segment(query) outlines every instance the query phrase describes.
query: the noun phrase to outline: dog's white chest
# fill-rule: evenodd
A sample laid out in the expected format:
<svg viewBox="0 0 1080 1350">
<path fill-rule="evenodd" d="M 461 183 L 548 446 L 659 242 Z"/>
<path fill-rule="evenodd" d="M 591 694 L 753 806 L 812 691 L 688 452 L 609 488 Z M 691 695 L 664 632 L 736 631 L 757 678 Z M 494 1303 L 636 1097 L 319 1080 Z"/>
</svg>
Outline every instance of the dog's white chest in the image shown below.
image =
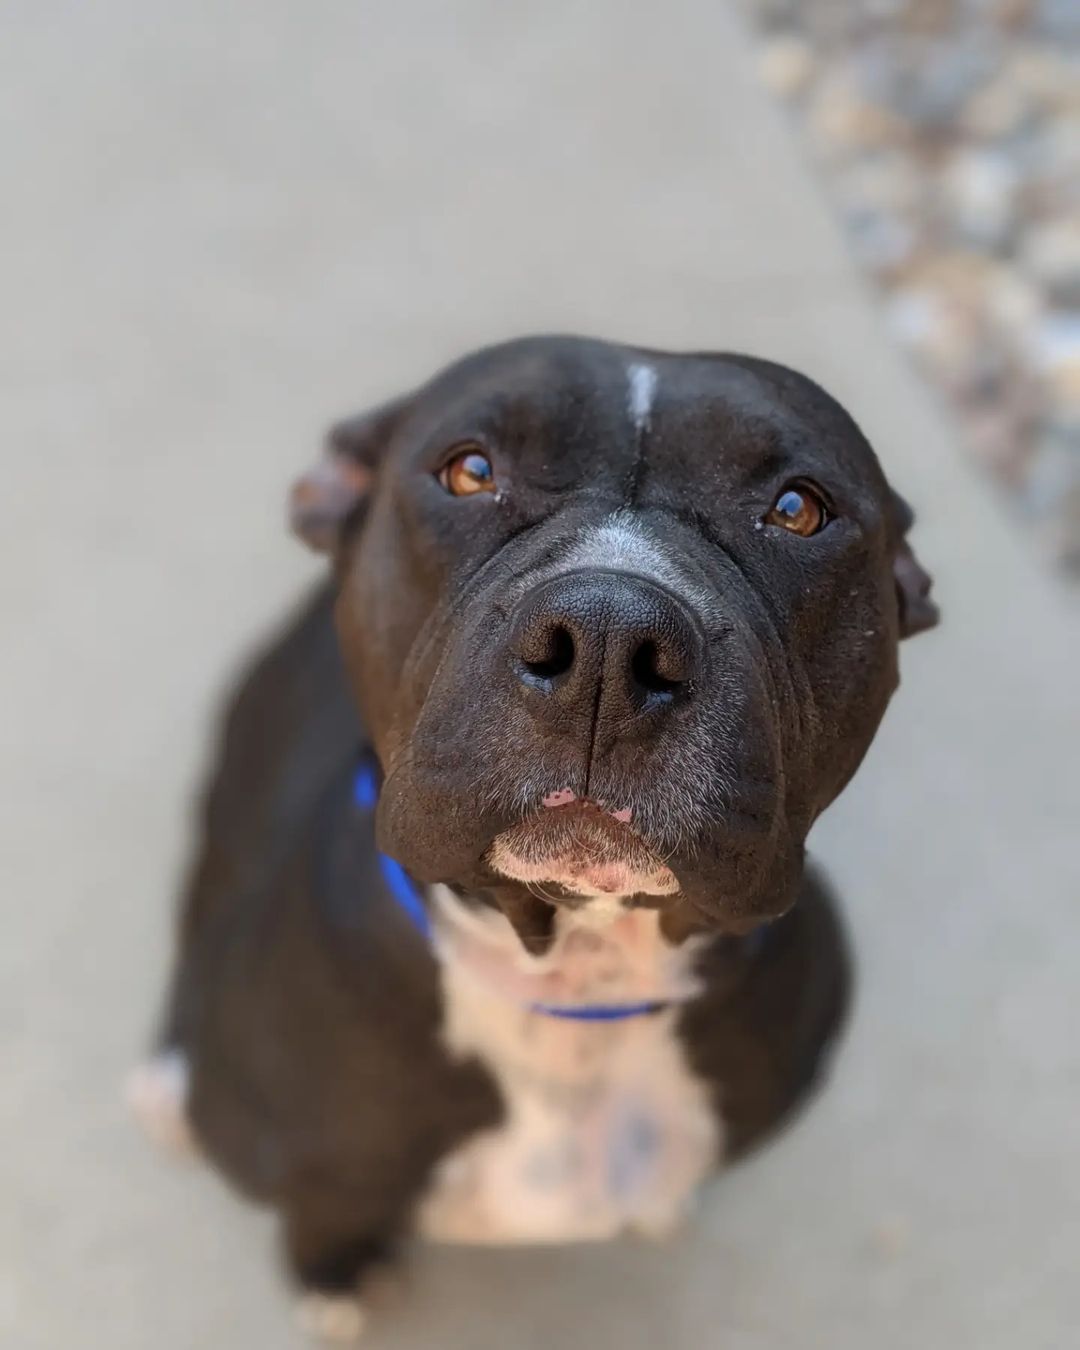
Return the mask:
<svg viewBox="0 0 1080 1350">
<path fill-rule="evenodd" d="M 716 1166 L 721 1150 L 720 1129 L 705 1087 L 690 1074 L 675 1033 L 676 1009 L 609 1022 L 565 1020 L 527 1011 L 527 1002 L 608 1003 L 685 996 L 693 988 L 683 959 L 662 941 L 654 913 L 636 910 L 596 929 L 563 920 L 551 956 L 538 961 L 523 956 L 504 919 L 453 914 L 443 898 L 442 952 L 447 1014 L 446 1039 L 454 1054 L 478 1056 L 496 1079 L 504 1101 L 505 1119 L 498 1127 L 471 1138 L 441 1164 L 419 1214 L 420 1231 L 437 1240 L 479 1243 L 568 1242 L 605 1239 L 628 1230 L 660 1235 L 676 1225 L 699 1182 Z"/>
</svg>

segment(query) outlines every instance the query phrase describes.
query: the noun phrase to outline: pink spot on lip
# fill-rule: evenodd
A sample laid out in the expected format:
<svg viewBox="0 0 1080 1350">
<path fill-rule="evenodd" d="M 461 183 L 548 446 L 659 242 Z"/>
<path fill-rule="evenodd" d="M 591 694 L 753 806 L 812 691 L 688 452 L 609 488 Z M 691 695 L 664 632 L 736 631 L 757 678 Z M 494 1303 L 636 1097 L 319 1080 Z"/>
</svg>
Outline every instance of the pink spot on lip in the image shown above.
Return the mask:
<svg viewBox="0 0 1080 1350">
<path fill-rule="evenodd" d="M 573 790 L 569 788 L 565 788 L 548 794 L 542 800 L 542 804 L 548 808 L 553 808 L 569 804 L 577 800 L 576 795 Z"/>
<path fill-rule="evenodd" d="M 628 807 L 609 812 L 613 818 L 624 823 L 630 823 L 632 816 L 632 809 Z"/>
</svg>

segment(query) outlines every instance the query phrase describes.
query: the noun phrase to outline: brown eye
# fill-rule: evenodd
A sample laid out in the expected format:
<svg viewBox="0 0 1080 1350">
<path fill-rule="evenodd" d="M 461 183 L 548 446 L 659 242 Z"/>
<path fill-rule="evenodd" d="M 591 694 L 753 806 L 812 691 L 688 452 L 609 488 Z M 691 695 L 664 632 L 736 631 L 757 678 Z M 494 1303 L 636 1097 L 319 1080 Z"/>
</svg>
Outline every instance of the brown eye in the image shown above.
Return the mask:
<svg viewBox="0 0 1080 1350">
<path fill-rule="evenodd" d="M 764 519 L 767 524 L 779 526 L 802 537 L 809 537 L 820 531 L 828 521 L 828 513 L 821 497 L 809 484 L 797 483 L 789 486 L 782 491 Z"/>
<path fill-rule="evenodd" d="M 486 492 L 493 492 L 495 488 L 493 469 L 489 458 L 475 446 L 462 449 L 450 459 L 438 474 L 439 482 L 448 493 L 457 496 L 463 496 Z"/>
</svg>

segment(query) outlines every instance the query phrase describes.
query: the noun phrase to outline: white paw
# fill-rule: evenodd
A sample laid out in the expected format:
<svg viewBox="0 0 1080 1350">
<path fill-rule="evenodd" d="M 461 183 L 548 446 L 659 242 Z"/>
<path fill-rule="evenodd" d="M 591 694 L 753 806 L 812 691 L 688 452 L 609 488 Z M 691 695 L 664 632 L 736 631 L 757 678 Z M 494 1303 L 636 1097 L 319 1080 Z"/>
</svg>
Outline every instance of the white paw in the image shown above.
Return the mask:
<svg viewBox="0 0 1080 1350">
<path fill-rule="evenodd" d="M 362 1307 L 376 1312 L 401 1306 L 406 1300 L 409 1288 L 405 1270 L 397 1263 L 389 1260 L 371 1266 L 365 1270 L 360 1285 Z"/>
<path fill-rule="evenodd" d="M 348 1295 L 328 1295 L 317 1293 L 308 1293 L 299 1300 L 296 1309 L 296 1321 L 299 1328 L 306 1334 L 328 1342 L 343 1344 L 356 1342 L 361 1336 L 366 1320 L 364 1309 L 355 1297 Z"/>
<path fill-rule="evenodd" d="M 125 1095 L 128 1106 L 148 1137 L 157 1145 L 173 1153 L 190 1156 L 197 1151 L 194 1136 L 186 1115 L 189 1075 L 186 1057 L 179 1050 L 167 1050 L 136 1067 L 128 1077 Z"/>
<path fill-rule="evenodd" d="M 682 1228 L 684 1221 L 683 1215 L 666 1212 L 661 1214 L 644 1214 L 635 1217 L 628 1227 L 633 1235 L 648 1242 L 661 1243 L 669 1242 Z"/>
<path fill-rule="evenodd" d="M 685 1229 L 698 1210 L 700 1203 L 700 1192 L 693 1192 L 678 1203 L 662 1205 L 639 1212 L 629 1225 L 629 1229 L 635 1236 L 646 1241 L 658 1243 L 669 1242 Z"/>
</svg>

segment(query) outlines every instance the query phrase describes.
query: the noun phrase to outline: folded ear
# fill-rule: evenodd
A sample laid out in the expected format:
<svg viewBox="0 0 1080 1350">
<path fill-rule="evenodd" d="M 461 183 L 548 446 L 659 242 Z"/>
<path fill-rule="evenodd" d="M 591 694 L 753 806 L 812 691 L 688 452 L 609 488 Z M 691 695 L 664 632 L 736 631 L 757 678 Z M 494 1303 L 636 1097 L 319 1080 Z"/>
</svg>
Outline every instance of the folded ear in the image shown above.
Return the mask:
<svg viewBox="0 0 1080 1350">
<path fill-rule="evenodd" d="M 337 423 L 328 433 L 322 458 L 294 484 L 289 497 L 289 519 L 293 532 L 316 551 L 331 552 L 336 548 L 345 522 L 362 508 L 380 459 L 408 402 L 404 396 Z"/>
<path fill-rule="evenodd" d="M 915 521 L 914 513 L 906 501 L 896 492 L 892 490 L 892 508 L 896 543 L 893 562 L 893 571 L 899 611 L 899 631 L 902 639 L 934 627 L 940 618 L 938 607 L 930 597 L 932 579 L 919 562 L 908 542 L 907 535 Z"/>
</svg>

